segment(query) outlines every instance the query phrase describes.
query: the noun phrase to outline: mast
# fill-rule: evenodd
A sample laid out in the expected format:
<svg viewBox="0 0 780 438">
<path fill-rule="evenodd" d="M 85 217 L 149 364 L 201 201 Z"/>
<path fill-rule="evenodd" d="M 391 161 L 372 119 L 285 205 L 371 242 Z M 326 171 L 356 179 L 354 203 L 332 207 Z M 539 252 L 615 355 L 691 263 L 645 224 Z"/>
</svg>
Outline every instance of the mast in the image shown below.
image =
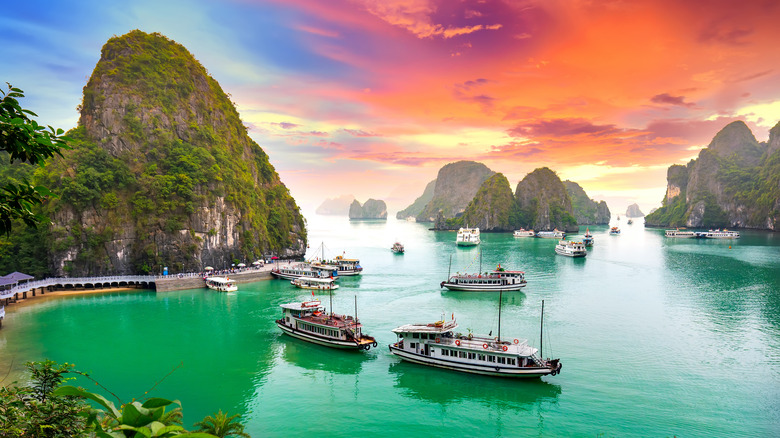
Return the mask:
<svg viewBox="0 0 780 438">
<path fill-rule="evenodd" d="M 478 274 L 481 275 L 482 271 L 482 251 L 480 248 L 480 266 Z"/>
<path fill-rule="evenodd" d="M 450 277 L 451 269 L 452 253 L 450 256 L 448 271 L 447 281 L 449 281 Z"/>
<path fill-rule="evenodd" d="M 503 290 L 500 290 L 499 301 L 498 323 L 498 342 L 500 342 L 501 326 L 501 316 L 502 296 Z"/>
<path fill-rule="evenodd" d="M 540 350 L 539 348 L 540 354 L 540 359 L 543 359 L 543 328 L 544 304 L 544 300 L 542 300 L 541 318 L 540 329 Z"/>
<path fill-rule="evenodd" d="M 322 253 L 321 260 L 323 264 L 325 263 L 324 256 L 324 242 L 325 241 L 321 242 Z"/>
<path fill-rule="evenodd" d="M 333 316 L 332 305 L 332 286 L 329 290 L 330 308 L 330 314 L 331 318 Z"/>
<path fill-rule="evenodd" d="M 356 326 L 358 322 L 357 303 L 357 298 L 355 294 L 355 322 Z"/>
</svg>

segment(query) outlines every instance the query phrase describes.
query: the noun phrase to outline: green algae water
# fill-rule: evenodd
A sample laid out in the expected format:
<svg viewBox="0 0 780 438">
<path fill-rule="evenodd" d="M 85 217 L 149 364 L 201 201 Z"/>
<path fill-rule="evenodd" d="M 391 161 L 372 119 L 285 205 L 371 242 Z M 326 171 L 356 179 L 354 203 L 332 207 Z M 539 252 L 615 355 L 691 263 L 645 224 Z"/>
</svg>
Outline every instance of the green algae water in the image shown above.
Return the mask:
<svg viewBox="0 0 780 438">
<path fill-rule="evenodd" d="M 309 216 L 311 251 L 324 241 L 327 257 L 341 254 L 362 259 L 363 276 L 339 279 L 340 287 L 333 295 L 334 312 L 353 314 L 355 297 L 366 332 L 377 338 L 380 346 L 367 352 L 333 350 L 283 336 L 273 322 L 281 314 L 279 304 L 312 297 L 309 292 L 294 288 L 286 281 L 272 280 L 240 285 L 237 293 L 222 294 L 203 289 L 164 293 L 136 291 L 42 299 L 24 306 L 10 306 L 0 334 L 0 375 L 18 376 L 25 361 L 47 359 L 74 363 L 126 402 L 154 387 L 150 395 L 181 400 L 186 427 L 219 409 L 240 414 L 252 436 L 316 435 L 445 436 L 780 436 L 780 235 L 746 230 L 738 240 L 668 239 L 662 231 L 621 223 L 622 235 L 609 237 L 606 227 L 589 227 L 597 242 L 584 260 L 554 255 L 555 239 L 514 238 L 509 234 L 485 234 L 477 248 L 455 248 L 455 233 L 428 231 L 426 225 L 393 220 L 349 223 L 346 218 Z M 454 313 L 462 331 L 497 332 L 497 294 L 445 291 L 438 286 L 446 277 L 452 255 L 452 272 L 478 272 L 481 256 L 483 272 L 500 265 L 525 271 L 528 284 L 524 291 L 503 293 L 502 337 L 527 339 L 538 348 L 541 301 L 545 301 L 544 356 L 561 358 L 562 374 L 529 381 L 476 376 L 405 363 L 389 353 L 386 345 L 396 341 L 391 328 L 410 322 L 432 322 Z M 389 248 L 397 239 L 407 247 L 404 255 L 394 255 Z M 100 390 L 86 379 L 78 384 Z M 317 295 L 328 306 L 328 295 Z"/>
</svg>

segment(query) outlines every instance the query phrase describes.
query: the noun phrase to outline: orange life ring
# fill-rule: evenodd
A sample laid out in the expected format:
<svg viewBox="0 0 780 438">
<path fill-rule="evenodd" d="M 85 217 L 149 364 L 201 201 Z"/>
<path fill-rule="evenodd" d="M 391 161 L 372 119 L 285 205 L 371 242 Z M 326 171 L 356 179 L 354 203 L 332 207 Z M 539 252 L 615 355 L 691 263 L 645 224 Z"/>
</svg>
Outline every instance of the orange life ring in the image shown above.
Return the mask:
<svg viewBox="0 0 780 438">
<path fill-rule="evenodd" d="M 488 349 L 488 344 L 486 343 L 483 344 L 483 349 Z"/>
<path fill-rule="evenodd" d="M 505 353 L 508 349 L 508 348 L 505 344 L 502 348 L 502 349 Z"/>
<path fill-rule="evenodd" d="M 436 343 L 440 343 L 440 338 L 436 338 L 435 341 Z"/>
<path fill-rule="evenodd" d="M 518 339 L 514 339 L 513 341 L 515 345 L 519 344 L 519 340 Z"/>
<path fill-rule="evenodd" d="M 456 340 L 455 343 L 456 346 L 460 346 L 461 344 L 460 340 Z"/>
</svg>

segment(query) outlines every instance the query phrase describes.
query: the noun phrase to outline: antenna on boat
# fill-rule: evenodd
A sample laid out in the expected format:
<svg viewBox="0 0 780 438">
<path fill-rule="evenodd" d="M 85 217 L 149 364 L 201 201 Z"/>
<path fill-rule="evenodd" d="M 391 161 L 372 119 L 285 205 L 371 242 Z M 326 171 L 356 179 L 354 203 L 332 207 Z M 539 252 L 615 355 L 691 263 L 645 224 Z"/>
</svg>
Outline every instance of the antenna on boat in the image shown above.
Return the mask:
<svg viewBox="0 0 780 438">
<path fill-rule="evenodd" d="M 332 305 L 332 286 L 329 290 L 330 304 L 330 315 L 333 316 L 333 312 L 332 310 L 333 306 Z"/>
<path fill-rule="evenodd" d="M 500 290 L 499 301 L 498 323 L 498 337 L 497 335 L 498 342 L 500 342 L 501 326 L 501 316 L 502 296 L 503 290 Z"/>
<path fill-rule="evenodd" d="M 452 254 L 450 256 L 448 271 L 447 281 L 449 281 L 451 272 L 451 268 Z"/>
<path fill-rule="evenodd" d="M 540 359 L 543 359 L 543 328 L 544 308 L 544 300 L 542 300 L 541 316 L 540 329 L 540 350 L 539 348 L 540 355 Z"/>
<path fill-rule="evenodd" d="M 482 270 L 482 251 L 480 248 L 480 264 L 479 273 L 481 276 Z"/>
<path fill-rule="evenodd" d="M 355 294 L 355 324 L 359 323 L 358 322 L 357 302 L 357 297 Z"/>
</svg>

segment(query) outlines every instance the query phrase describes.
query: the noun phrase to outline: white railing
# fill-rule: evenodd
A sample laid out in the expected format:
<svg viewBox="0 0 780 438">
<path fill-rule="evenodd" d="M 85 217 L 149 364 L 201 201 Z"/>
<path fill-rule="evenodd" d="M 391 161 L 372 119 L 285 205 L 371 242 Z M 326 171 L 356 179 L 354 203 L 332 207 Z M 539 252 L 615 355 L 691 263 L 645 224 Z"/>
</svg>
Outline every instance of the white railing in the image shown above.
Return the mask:
<svg viewBox="0 0 780 438">
<path fill-rule="evenodd" d="M 71 278 L 67 277 L 55 278 L 50 278 L 19 284 L 10 289 L 4 291 L 0 291 L 0 299 L 4 299 L 12 297 L 16 294 L 26 292 L 38 288 L 56 285 L 82 285 L 91 284 L 89 285 L 112 283 L 139 283 L 143 282 L 152 283 L 163 276 L 139 275 L 126 275 L 124 276 L 88 277 L 77 277 Z"/>
</svg>

